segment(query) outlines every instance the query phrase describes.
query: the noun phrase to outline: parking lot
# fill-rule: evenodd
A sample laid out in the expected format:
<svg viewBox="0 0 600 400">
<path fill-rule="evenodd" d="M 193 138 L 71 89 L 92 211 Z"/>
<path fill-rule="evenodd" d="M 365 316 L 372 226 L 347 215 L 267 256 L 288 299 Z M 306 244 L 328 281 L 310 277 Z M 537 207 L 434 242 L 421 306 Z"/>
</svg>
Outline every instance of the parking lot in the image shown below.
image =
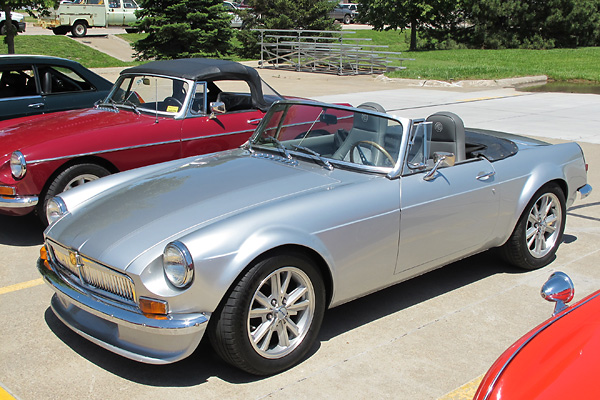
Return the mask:
<svg viewBox="0 0 600 400">
<path fill-rule="evenodd" d="M 262 70 L 260 75 L 282 93 L 356 105 L 366 101 L 379 102 L 392 114 L 409 117 L 424 117 L 441 109 L 455 112 L 463 118 L 466 126 L 530 135 L 551 141 L 576 140 L 581 144 L 590 166 L 588 180 L 596 191 L 586 200 L 577 202 L 568 212 L 564 241 L 554 262 L 541 270 L 526 272 L 510 267 L 492 252 L 486 252 L 328 311 L 316 345 L 301 364 L 276 376 L 259 378 L 245 374 L 224 364 L 205 342 L 192 356 L 175 364 L 164 366 L 145 365 L 122 358 L 96 346 L 72 332 L 57 319 L 49 308 L 52 291 L 41 282 L 35 266 L 42 242 L 42 231 L 35 217 L 0 217 L 0 383 L 6 392 L 18 399 L 101 399 L 128 398 L 250 399 L 376 398 L 412 399 L 465 398 L 473 394 L 478 380 L 501 352 L 523 334 L 551 315 L 553 306 L 539 297 L 539 288 L 553 271 L 561 270 L 570 275 L 575 284 L 577 300 L 600 288 L 600 250 L 597 245 L 600 234 L 600 203 L 597 192 L 600 188 L 600 114 L 600 95 L 524 93 L 504 88 L 421 88 L 377 81 L 370 77 L 343 77 Z"/>
</svg>

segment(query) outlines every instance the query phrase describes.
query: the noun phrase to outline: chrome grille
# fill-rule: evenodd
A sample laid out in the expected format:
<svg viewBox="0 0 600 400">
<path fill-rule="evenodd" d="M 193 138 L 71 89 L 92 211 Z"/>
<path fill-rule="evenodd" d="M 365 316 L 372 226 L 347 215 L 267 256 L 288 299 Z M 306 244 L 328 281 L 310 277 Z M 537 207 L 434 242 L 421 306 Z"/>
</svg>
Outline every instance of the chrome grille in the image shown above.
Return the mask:
<svg viewBox="0 0 600 400">
<path fill-rule="evenodd" d="M 63 274 L 68 273 L 70 279 L 85 289 L 91 289 L 96 292 L 123 300 L 130 302 L 135 302 L 136 298 L 134 284 L 130 277 L 107 267 L 53 242 L 48 241 L 47 245 L 54 259 L 62 269 Z"/>
</svg>

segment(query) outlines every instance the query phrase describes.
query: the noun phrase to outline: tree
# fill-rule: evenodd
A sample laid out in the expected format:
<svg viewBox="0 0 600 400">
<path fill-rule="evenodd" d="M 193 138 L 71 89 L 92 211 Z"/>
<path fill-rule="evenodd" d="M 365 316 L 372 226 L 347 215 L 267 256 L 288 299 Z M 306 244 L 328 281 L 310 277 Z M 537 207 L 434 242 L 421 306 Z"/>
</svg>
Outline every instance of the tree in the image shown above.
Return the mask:
<svg viewBox="0 0 600 400">
<path fill-rule="evenodd" d="M 469 34 L 463 36 L 471 46 L 489 48 L 514 48 L 518 47 L 535 48 L 569 47 L 580 46 L 592 46 L 600 44 L 600 0 L 547 0 L 543 1 L 533 0 L 464 0 L 465 8 L 470 11 L 467 17 L 470 22 Z"/>
<path fill-rule="evenodd" d="M 249 0 L 250 11 L 242 11 L 241 16 L 244 22 L 244 29 L 237 35 L 243 47 L 241 56 L 250 58 L 255 57 L 259 54 L 260 49 L 258 45 L 257 34 L 249 30 L 254 28 L 275 29 L 331 30 L 340 30 L 339 26 L 328 14 L 335 7 L 336 3 L 329 0 Z"/>
<path fill-rule="evenodd" d="M 448 23 L 448 18 L 453 16 L 458 6 L 457 0 L 361 0 L 360 5 L 358 21 L 371 24 L 375 30 L 399 30 L 403 31 L 408 28 L 410 29 L 410 50 L 413 51 L 417 49 L 417 32 L 424 27 L 431 29 Z"/>
<path fill-rule="evenodd" d="M 16 10 L 26 9 L 29 14 L 33 16 L 37 13 L 46 13 L 50 7 L 56 6 L 56 0 L 0 0 L 0 8 L 5 14 L 5 19 L 6 35 L 4 38 L 4 43 L 8 46 L 7 54 L 15 54 L 15 49 L 14 38 L 17 34 L 17 31 L 13 24 L 11 16 L 12 12 Z"/>
<path fill-rule="evenodd" d="M 137 11 L 138 21 L 133 26 L 148 33 L 147 37 L 138 41 L 133 44 L 137 58 L 141 60 L 154 59 L 169 59 L 191 57 L 223 57 L 228 55 L 231 50 L 230 41 L 233 31 L 230 25 L 231 17 L 225 10 L 221 0 L 142 0 L 138 2 L 142 9 Z"/>
</svg>

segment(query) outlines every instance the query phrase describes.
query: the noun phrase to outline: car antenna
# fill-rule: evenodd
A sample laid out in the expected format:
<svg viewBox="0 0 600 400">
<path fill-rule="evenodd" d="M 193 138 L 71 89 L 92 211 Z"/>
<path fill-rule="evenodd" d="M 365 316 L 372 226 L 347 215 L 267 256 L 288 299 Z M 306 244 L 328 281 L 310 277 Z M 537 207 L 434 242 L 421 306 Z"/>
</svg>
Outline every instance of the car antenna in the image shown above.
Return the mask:
<svg viewBox="0 0 600 400">
<path fill-rule="evenodd" d="M 155 124 L 158 124 L 159 120 L 158 119 L 158 84 L 156 76 L 155 79 Z"/>
</svg>

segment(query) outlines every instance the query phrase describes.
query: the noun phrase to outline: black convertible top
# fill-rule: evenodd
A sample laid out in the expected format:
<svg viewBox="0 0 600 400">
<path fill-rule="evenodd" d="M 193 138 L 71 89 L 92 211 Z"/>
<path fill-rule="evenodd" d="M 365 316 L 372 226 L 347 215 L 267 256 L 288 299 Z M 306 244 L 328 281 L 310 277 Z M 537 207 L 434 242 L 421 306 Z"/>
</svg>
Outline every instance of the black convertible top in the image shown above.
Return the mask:
<svg viewBox="0 0 600 400">
<path fill-rule="evenodd" d="M 245 80 L 260 79 L 256 70 L 233 61 L 215 59 L 197 58 L 188 58 L 186 59 L 160 60 L 151 62 L 123 70 L 120 74 L 144 74 L 163 75 L 187 79 L 198 80 L 211 80 L 217 77 L 221 79 L 230 79 Z"/>
<path fill-rule="evenodd" d="M 252 100 L 254 106 L 265 111 L 269 105 L 263 97 L 261 79 L 258 73 L 254 68 L 248 67 L 233 61 L 215 59 L 199 58 L 188 58 L 186 59 L 160 60 L 129 68 L 121 71 L 121 75 L 135 74 L 138 75 L 160 75 L 177 78 L 188 79 L 199 81 L 228 80 L 242 80 L 247 82 L 251 88 Z"/>
</svg>

